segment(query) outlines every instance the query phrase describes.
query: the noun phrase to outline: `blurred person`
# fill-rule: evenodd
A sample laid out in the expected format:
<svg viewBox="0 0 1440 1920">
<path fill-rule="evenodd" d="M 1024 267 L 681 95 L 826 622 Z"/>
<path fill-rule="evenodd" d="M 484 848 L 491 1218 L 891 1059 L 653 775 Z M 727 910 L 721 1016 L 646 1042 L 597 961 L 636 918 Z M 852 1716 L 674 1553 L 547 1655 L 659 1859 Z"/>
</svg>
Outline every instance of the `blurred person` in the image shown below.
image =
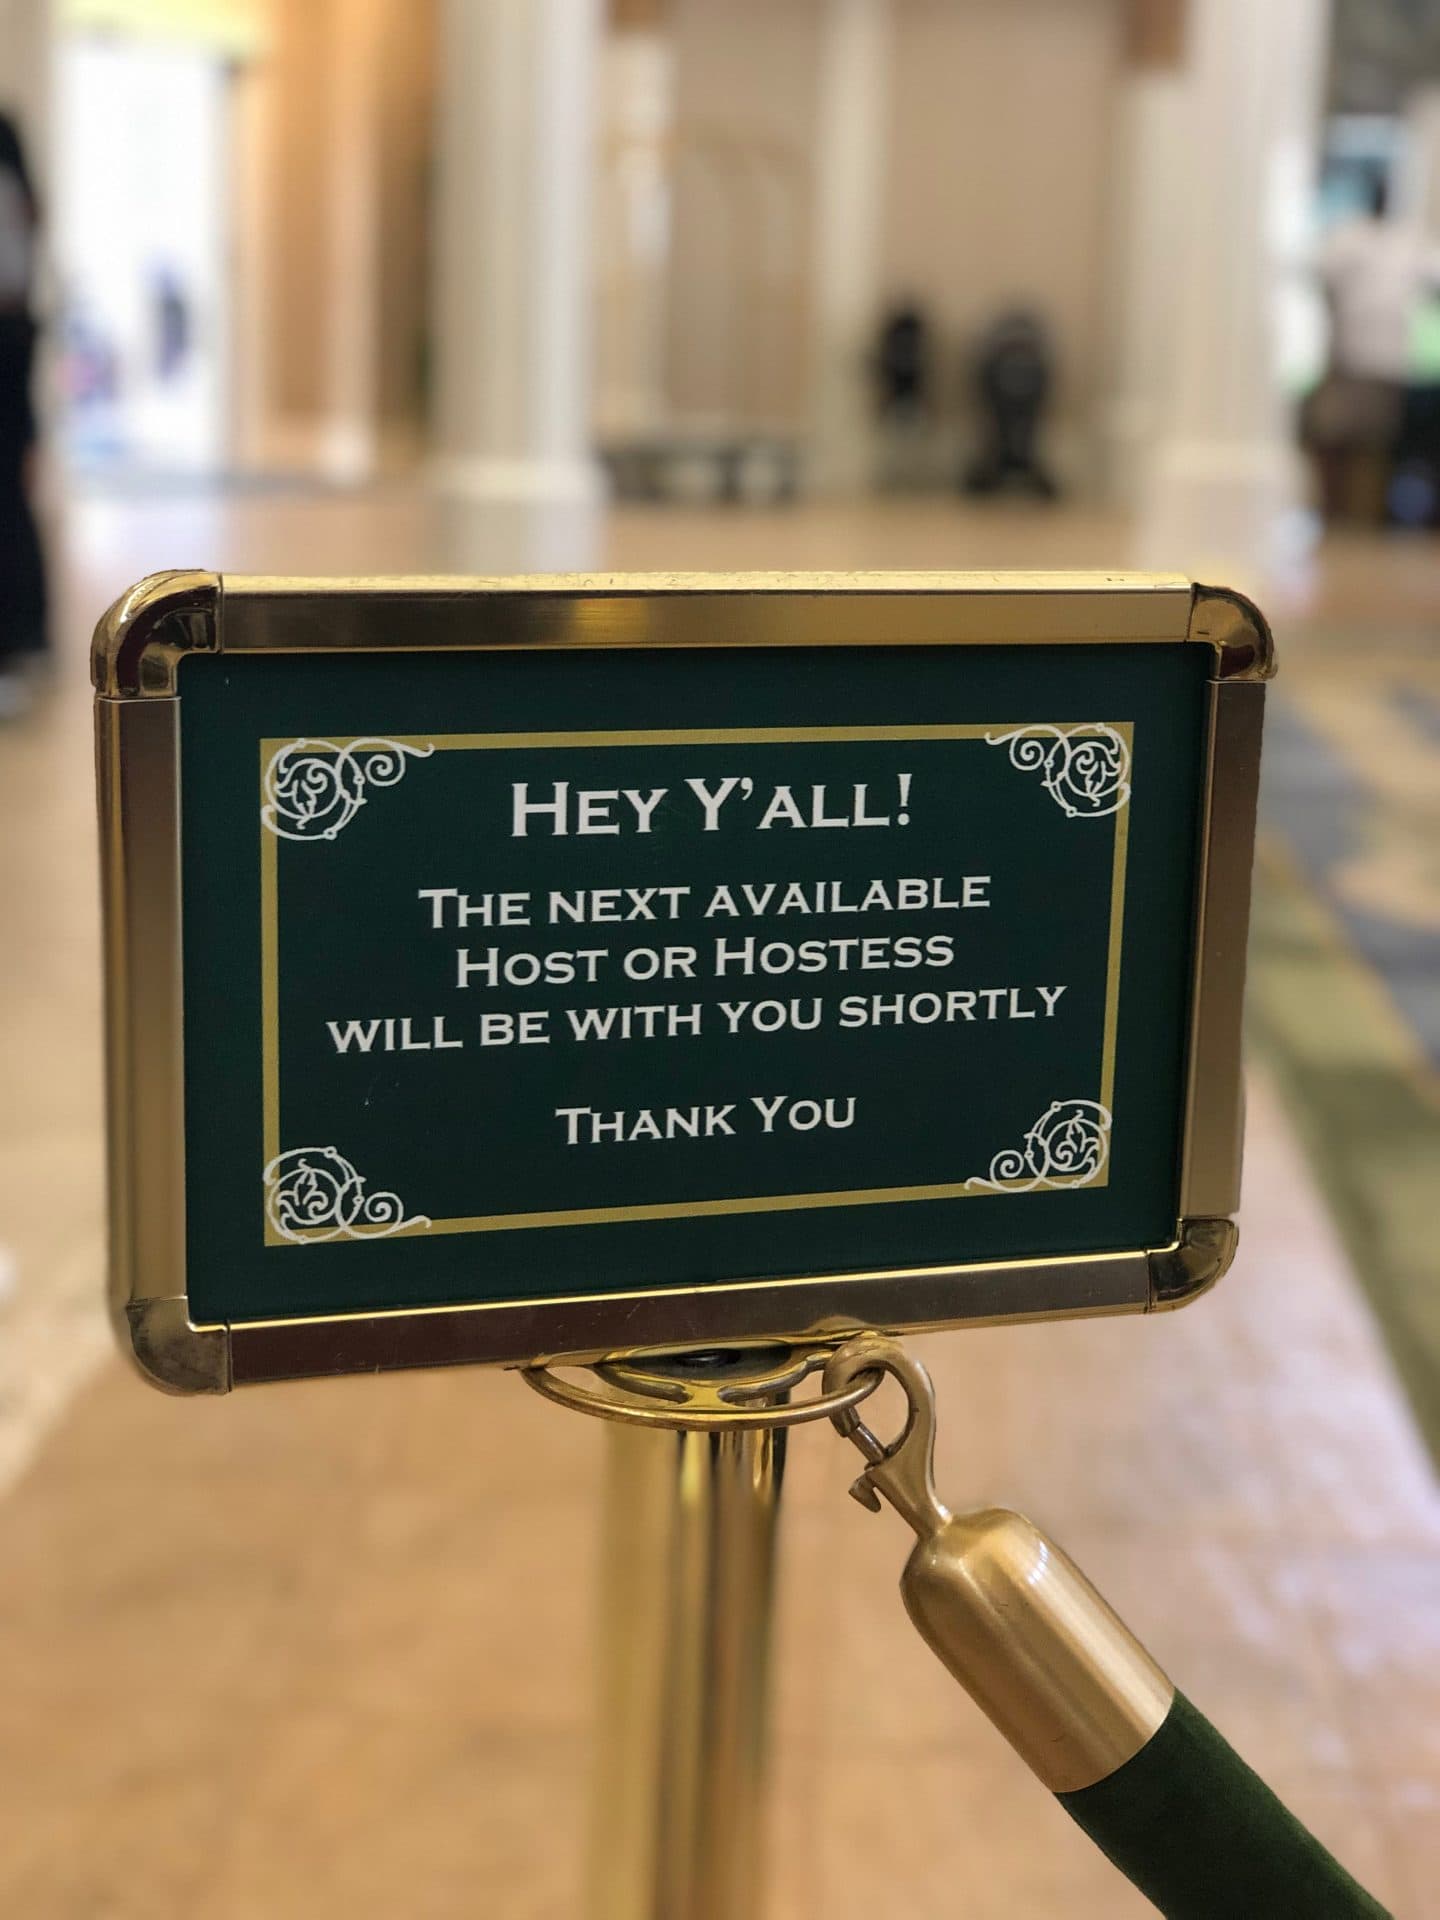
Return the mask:
<svg viewBox="0 0 1440 1920">
<path fill-rule="evenodd" d="M 39 535 L 30 500 L 37 432 L 31 389 L 37 331 L 33 306 L 39 211 L 18 130 L 9 115 L 0 111 L 0 718 L 23 710 L 29 696 L 23 668 L 43 654 L 46 643 L 46 583 Z"/>
<path fill-rule="evenodd" d="M 1407 389 L 1387 498 L 1390 519 L 1404 528 L 1432 528 L 1440 526 L 1440 381 L 1433 378 L 1417 382 Z"/>
<path fill-rule="evenodd" d="M 1440 283 L 1440 253 L 1419 223 L 1390 218 L 1387 177 L 1378 173 L 1371 182 L 1369 207 L 1360 215 L 1337 224 L 1322 245 L 1318 270 L 1330 317 L 1330 353 L 1326 375 L 1308 401 L 1302 423 L 1303 437 L 1315 455 L 1325 518 L 1382 521 L 1412 378 L 1415 327 L 1424 300 Z"/>
<path fill-rule="evenodd" d="M 929 405 L 931 348 L 929 323 L 918 305 L 906 303 L 895 308 L 882 323 L 874 364 L 879 408 L 882 419 L 909 418 Z"/>
<path fill-rule="evenodd" d="M 919 304 L 906 300 L 893 307 L 882 320 L 871 365 L 879 427 L 881 462 L 878 482 L 885 488 L 903 488 L 924 485 L 929 477 L 931 449 L 933 368 L 932 327 Z"/>
<path fill-rule="evenodd" d="M 190 354 L 193 330 L 189 303 L 181 276 L 169 264 L 162 264 L 153 269 L 151 278 L 155 323 L 155 371 L 160 380 L 167 381 L 182 375 Z"/>
<path fill-rule="evenodd" d="M 1021 308 L 1002 314 L 983 335 L 970 372 L 983 419 L 981 449 L 965 474 L 964 489 L 973 495 L 991 494 L 1015 485 L 1045 500 L 1055 500 L 1059 489 L 1039 456 L 1039 434 L 1053 385 L 1054 362 L 1048 331 L 1039 316 Z"/>
</svg>

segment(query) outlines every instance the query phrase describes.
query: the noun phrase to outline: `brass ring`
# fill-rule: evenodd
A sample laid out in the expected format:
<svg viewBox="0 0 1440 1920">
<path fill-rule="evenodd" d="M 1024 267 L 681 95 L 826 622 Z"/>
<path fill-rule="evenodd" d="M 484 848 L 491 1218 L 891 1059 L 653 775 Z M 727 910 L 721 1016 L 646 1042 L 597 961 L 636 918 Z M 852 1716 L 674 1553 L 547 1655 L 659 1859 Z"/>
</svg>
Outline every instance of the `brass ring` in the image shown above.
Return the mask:
<svg viewBox="0 0 1440 1920">
<path fill-rule="evenodd" d="M 829 1346 L 810 1349 L 785 1348 L 718 1355 L 714 1353 L 635 1355 L 595 1362 L 592 1369 L 608 1392 L 561 1376 L 550 1363 L 521 1369 L 522 1377 L 533 1390 L 557 1404 L 605 1419 L 674 1430 L 727 1431 L 788 1427 L 842 1414 L 873 1394 L 885 1376 L 880 1368 L 857 1375 L 845 1386 L 800 1402 L 775 1398 L 824 1368 L 835 1349 Z"/>
</svg>

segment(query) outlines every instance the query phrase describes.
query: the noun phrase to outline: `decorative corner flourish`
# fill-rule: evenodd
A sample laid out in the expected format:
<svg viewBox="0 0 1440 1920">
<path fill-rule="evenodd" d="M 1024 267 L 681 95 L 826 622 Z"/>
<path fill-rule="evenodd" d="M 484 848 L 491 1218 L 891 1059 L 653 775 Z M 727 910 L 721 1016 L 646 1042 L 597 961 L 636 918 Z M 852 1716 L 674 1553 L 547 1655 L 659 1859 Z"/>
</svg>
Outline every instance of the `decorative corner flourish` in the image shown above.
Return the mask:
<svg viewBox="0 0 1440 1920">
<path fill-rule="evenodd" d="M 263 1170 L 266 1216 L 274 1232 L 288 1242 L 306 1244 L 343 1239 L 374 1239 L 431 1226 L 429 1216 L 407 1214 L 397 1194 L 387 1191 L 367 1192 L 365 1178 L 334 1146 L 291 1149 L 276 1155 Z"/>
<path fill-rule="evenodd" d="M 969 1177 L 966 1188 L 1003 1193 L 1022 1193 L 1040 1190 L 1077 1188 L 1093 1183 L 1107 1165 L 1113 1114 L 1097 1100 L 1073 1099 L 1054 1102 L 1025 1133 L 1023 1146 L 1003 1149 L 992 1158 L 987 1175 Z"/>
<path fill-rule="evenodd" d="M 283 745 L 271 756 L 264 773 L 261 822 L 275 836 L 296 841 L 334 840 L 367 801 L 367 788 L 395 786 L 403 777 L 409 760 L 429 758 L 434 746 L 419 748 L 382 738 L 361 738 L 345 744 L 304 738 Z"/>
<path fill-rule="evenodd" d="M 1112 724 L 1096 723 L 1062 727 L 1052 724 L 1035 724 L 984 736 L 989 746 L 1008 746 L 1011 764 L 1021 771 L 1039 773 L 1045 790 L 1070 818 L 1100 818 L 1118 813 L 1129 801 L 1131 754 L 1125 738 Z"/>
</svg>

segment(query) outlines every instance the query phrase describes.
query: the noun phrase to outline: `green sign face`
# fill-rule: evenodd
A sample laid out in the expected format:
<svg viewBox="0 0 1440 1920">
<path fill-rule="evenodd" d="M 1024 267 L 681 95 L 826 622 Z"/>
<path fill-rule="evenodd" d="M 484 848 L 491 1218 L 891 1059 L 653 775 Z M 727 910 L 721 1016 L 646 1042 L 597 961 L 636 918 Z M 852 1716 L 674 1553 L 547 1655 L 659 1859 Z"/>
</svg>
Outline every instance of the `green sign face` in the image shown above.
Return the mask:
<svg viewBox="0 0 1440 1920">
<path fill-rule="evenodd" d="M 130 1118 L 115 1146 L 121 1311 L 144 1364 L 175 1386 L 470 1357 L 514 1360 L 676 1342 L 1142 1307 L 1213 1278 L 1233 1239 L 1236 1019 L 1265 637 L 1250 609 L 1172 581 L 974 584 L 609 581 L 336 588 L 178 576 L 139 591 L 102 627 L 101 786 L 111 836 L 112 1082 Z"/>
</svg>

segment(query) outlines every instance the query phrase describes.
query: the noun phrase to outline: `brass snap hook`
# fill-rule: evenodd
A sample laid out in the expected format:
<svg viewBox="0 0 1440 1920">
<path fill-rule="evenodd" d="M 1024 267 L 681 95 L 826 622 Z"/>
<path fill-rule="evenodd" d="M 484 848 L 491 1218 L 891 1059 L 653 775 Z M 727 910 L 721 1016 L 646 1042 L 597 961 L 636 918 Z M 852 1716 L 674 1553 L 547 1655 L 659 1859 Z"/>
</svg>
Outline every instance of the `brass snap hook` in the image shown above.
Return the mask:
<svg viewBox="0 0 1440 1920">
<path fill-rule="evenodd" d="M 852 1496 L 873 1511 L 879 1511 L 882 1495 L 921 1536 L 947 1525 L 952 1516 L 936 1495 L 933 1473 L 935 1406 L 933 1385 L 925 1367 L 898 1342 L 882 1335 L 861 1335 L 837 1350 L 826 1365 L 823 1381 L 825 1393 L 844 1391 L 860 1374 L 887 1373 L 896 1378 L 906 1395 L 908 1416 L 898 1437 L 884 1443 L 865 1422 L 854 1406 L 845 1406 L 830 1415 L 836 1430 L 854 1443 L 869 1463 L 850 1489 Z"/>
</svg>

